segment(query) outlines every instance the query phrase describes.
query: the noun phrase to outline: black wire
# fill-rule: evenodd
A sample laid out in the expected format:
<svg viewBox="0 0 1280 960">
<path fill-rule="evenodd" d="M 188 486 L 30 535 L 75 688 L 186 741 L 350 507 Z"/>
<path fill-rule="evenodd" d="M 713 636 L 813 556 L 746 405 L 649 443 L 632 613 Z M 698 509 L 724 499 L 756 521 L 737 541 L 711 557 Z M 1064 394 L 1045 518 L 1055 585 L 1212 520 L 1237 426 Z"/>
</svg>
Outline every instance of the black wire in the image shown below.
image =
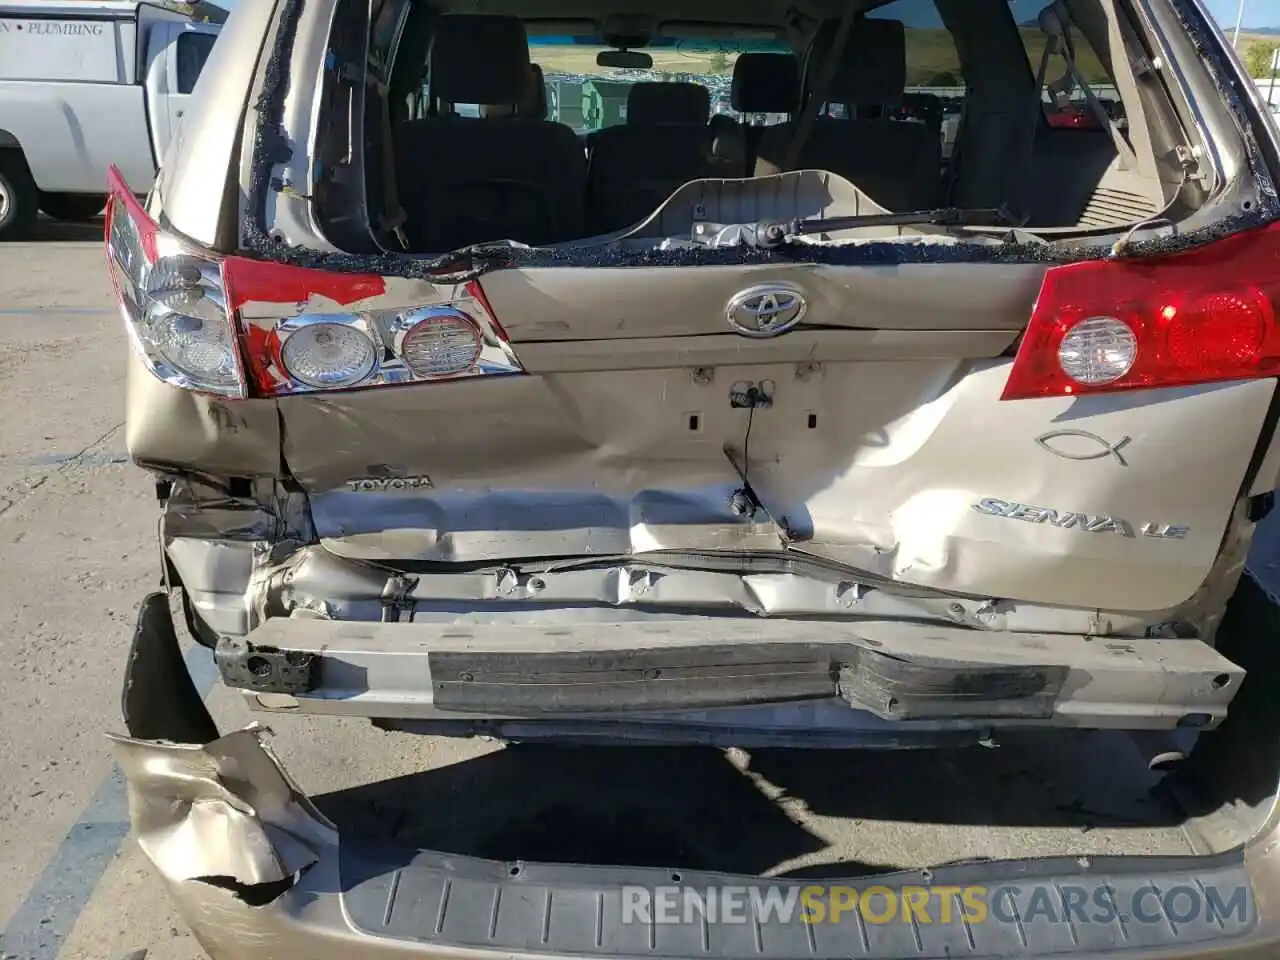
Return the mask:
<svg viewBox="0 0 1280 960">
<path fill-rule="evenodd" d="M 744 436 L 743 459 L 741 474 L 743 485 L 743 493 L 747 499 L 751 508 L 753 517 L 762 506 L 751 485 L 749 477 L 749 456 L 751 432 L 754 420 L 755 400 L 755 393 L 757 388 L 753 386 L 748 392 L 752 402 L 748 410 L 748 422 Z"/>
</svg>

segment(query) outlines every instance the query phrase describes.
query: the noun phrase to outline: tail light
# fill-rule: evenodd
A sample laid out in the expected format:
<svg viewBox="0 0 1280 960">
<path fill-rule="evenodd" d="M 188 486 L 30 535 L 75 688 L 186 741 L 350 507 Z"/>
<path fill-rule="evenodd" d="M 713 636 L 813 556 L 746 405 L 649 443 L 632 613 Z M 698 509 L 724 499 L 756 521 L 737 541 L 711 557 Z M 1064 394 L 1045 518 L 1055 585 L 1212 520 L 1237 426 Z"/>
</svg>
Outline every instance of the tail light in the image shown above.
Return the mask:
<svg viewBox="0 0 1280 960">
<path fill-rule="evenodd" d="M 459 284 L 443 302 L 420 306 L 345 310 L 345 305 L 372 300 L 387 290 L 383 277 L 309 269 L 236 257 L 220 257 L 169 236 L 148 216 L 114 167 L 109 171 L 110 198 L 107 209 L 106 238 L 108 266 L 132 342 L 150 369 L 159 379 L 192 390 L 228 397 L 271 396 L 524 372 L 477 282 Z M 315 294 L 334 306 L 322 312 L 297 312 Z"/>
<path fill-rule="evenodd" d="M 1280 299 L 1280 223 L 1236 234 L 1196 250 L 1149 259 L 1091 261 L 1049 269 L 1011 369 L 1002 400 L 1079 395 L 1280 376 L 1280 335 L 1275 308 Z"/>
<path fill-rule="evenodd" d="M 228 397 L 246 397 L 245 379 L 233 325 L 229 316 L 219 260 L 159 231 L 113 166 L 109 174 L 111 195 L 106 212 L 106 242 L 108 267 L 130 337 L 139 354 L 158 378 L 182 387 Z"/>
<path fill-rule="evenodd" d="M 317 291 L 339 304 L 371 299 L 384 291 L 382 277 L 346 275 L 231 257 L 222 264 L 228 302 L 235 312 L 246 348 L 249 383 L 255 395 L 268 396 L 521 373 L 522 369 L 476 281 L 458 285 L 448 300 L 426 306 L 279 315 L 281 303 L 291 306 Z"/>
</svg>

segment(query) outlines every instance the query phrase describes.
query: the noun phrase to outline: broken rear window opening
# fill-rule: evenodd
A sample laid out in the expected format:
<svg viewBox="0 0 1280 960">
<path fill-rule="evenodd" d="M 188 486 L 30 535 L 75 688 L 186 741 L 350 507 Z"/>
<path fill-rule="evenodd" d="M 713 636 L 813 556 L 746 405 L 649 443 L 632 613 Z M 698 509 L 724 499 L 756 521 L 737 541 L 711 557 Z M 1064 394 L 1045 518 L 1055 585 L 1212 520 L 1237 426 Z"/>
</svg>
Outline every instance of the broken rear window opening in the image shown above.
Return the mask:
<svg viewBox="0 0 1280 960">
<path fill-rule="evenodd" d="M 259 110 L 253 189 L 243 229 L 247 249 L 284 262 L 387 274 L 471 273 L 498 266 L 738 263 L 782 259 L 822 262 L 1065 262 L 1107 255 L 1173 252 L 1275 219 L 1276 195 L 1264 168 L 1226 182 L 1182 89 L 1151 65 L 1159 60 L 1148 14 L 1120 0 L 899 0 L 860 8 L 833 4 L 787 10 L 761 3 L 737 9 L 734 22 L 681 22 L 641 16 L 557 19 L 552 5 L 533 18 L 454 11 L 449 0 L 340 0 L 321 73 L 319 121 L 312 132 L 283 125 L 284 75 L 299 5 L 288 2 Z M 311 139 L 313 160 L 282 145 Z M 1239 116 L 1246 108 L 1224 83 L 1224 99 Z M 1254 159 L 1258 148 L 1246 132 L 1241 152 Z"/>
</svg>

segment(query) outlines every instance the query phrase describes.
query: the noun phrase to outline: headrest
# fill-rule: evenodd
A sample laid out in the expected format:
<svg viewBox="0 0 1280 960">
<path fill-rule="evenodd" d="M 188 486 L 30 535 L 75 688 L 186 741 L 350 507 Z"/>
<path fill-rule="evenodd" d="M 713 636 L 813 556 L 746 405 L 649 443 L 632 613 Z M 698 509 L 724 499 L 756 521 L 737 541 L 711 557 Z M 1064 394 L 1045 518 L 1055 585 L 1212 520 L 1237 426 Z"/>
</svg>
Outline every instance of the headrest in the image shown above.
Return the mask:
<svg viewBox="0 0 1280 960">
<path fill-rule="evenodd" d="M 739 55 L 733 70 L 731 90 L 731 106 L 739 113 L 794 113 L 799 109 L 800 97 L 799 61 L 794 55 L 784 53 L 750 52 Z"/>
<path fill-rule="evenodd" d="M 543 120 L 547 119 L 547 98 L 544 77 L 541 67 L 537 64 L 531 64 L 529 69 L 531 74 L 525 94 L 517 107 L 517 114 L 528 119 Z"/>
<path fill-rule="evenodd" d="M 488 104 L 518 104 L 526 94 L 530 67 L 527 38 L 523 22 L 517 18 L 494 15 L 453 14 L 440 17 L 436 22 L 430 53 L 430 87 L 432 96 L 449 103 Z"/>
<path fill-rule="evenodd" d="M 675 123 L 698 125 L 707 123 L 710 115 L 710 95 L 708 89 L 696 83 L 639 82 L 633 85 L 628 93 L 627 104 L 627 124 Z"/>
<path fill-rule="evenodd" d="M 880 104 L 896 102 L 902 98 L 906 84 L 906 45 L 904 24 L 898 20 L 858 17 L 850 29 L 839 66 L 834 74 L 826 97 L 828 101 L 855 104 Z M 829 20 L 822 24 L 810 45 L 805 62 L 805 90 L 810 90 L 835 39 L 839 21 Z"/>
</svg>

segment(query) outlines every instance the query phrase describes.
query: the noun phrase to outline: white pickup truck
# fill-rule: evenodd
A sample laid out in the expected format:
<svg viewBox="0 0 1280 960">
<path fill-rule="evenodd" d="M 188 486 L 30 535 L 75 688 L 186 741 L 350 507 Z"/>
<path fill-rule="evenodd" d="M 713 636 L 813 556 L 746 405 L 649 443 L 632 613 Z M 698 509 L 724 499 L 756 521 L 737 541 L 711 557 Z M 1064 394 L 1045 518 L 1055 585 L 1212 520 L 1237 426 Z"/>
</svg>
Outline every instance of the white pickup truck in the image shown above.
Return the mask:
<svg viewBox="0 0 1280 960">
<path fill-rule="evenodd" d="M 58 220 L 84 220 L 99 214 L 105 205 L 107 167 L 117 165 L 135 191 L 149 190 L 170 139 L 227 12 L 205 3 L 184 5 L 115 0 L 42 0 L 35 2 L 0 0 L 0 238 L 17 238 L 29 232 L 40 210 Z"/>
</svg>

